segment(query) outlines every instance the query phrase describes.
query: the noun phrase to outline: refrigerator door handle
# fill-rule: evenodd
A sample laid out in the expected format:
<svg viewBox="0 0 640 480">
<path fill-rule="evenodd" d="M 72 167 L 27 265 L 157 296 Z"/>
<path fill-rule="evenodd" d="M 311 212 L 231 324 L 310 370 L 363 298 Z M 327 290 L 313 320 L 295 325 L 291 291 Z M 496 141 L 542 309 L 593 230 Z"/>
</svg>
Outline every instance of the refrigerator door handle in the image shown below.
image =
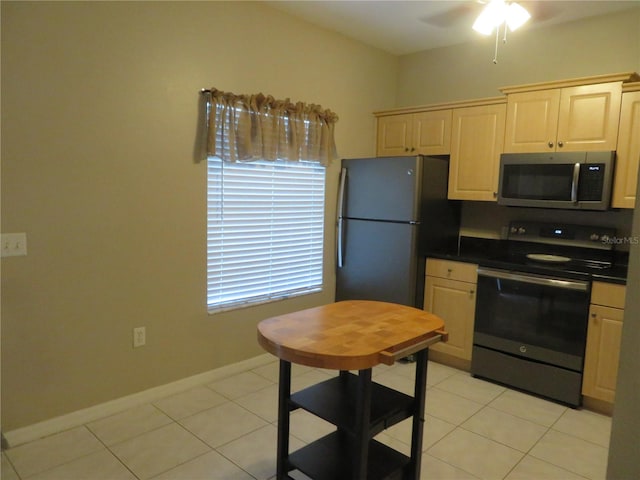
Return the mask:
<svg viewBox="0 0 640 480">
<path fill-rule="evenodd" d="M 337 213 L 337 264 L 338 268 L 343 268 L 343 249 L 344 245 L 343 232 L 343 225 L 344 195 L 346 182 L 347 170 L 344 166 L 341 170 L 339 183 Z"/>
</svg>

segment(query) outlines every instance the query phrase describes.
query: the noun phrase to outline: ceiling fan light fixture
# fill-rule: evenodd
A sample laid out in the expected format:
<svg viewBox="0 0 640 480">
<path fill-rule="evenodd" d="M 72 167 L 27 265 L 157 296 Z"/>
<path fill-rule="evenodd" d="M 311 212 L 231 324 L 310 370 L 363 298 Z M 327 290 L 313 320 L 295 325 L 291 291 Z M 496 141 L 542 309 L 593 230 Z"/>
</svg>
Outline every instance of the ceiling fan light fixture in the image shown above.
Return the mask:
<svg viewBox="0 0 640 480">
<path fill-rule="evenodd" d="M 493 29 L 498 27 L 504 23 L 506 23 L 511 31 L 515 30 L 525 23 L 531 17 L 526 9 L 517 3 L 505 2 L 505 0 L 492 0 L 482 11 L 474 23 L 472 28 L 476 31 L 484 35 L 488 35 L 492 33 Z"/>
<path fill-rule="evenodd" d="M 516 3 L 509 4 L 506 16 L 506 22 L 510 30 L 514 31 L 528 21 L 532 17 L 529 13 L 525 8 L 520 5 Z"/>
<path fill-rule="evenodd" d="M 472 28 L 476 31 L 484 35 L 490 35 L 494 28 L 498 26 L 504 22 L 507 14 L 508 8 L 504 0 L 492 0 L 482 11 L 474 23 Z"/>
</svg>

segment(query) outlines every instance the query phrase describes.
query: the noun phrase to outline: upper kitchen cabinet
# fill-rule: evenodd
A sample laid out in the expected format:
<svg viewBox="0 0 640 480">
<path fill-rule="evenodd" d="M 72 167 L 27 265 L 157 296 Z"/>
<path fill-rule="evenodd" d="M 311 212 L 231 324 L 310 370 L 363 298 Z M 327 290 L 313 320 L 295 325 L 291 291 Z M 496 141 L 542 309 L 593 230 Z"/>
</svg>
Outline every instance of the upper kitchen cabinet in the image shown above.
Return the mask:
<svg viewBox="0 0 640 480">
<path fill-rule="evenodd" d="M 451 132 L 451 109 L 444 109 L 411 113 L 384 115 L 378 117 L 377 128 L 377 156 L 407 156 L 420 154 L 425 155 L 441 155 L 449 153 Z"/>
<path fill-rule="evenodd" d="M 485 104 L 453 109 L 453 118 L 448 193 L 449 199 L 496 201 L 499 176 L 499 162 L 504 140 L 506 109 L 504 97 L 499 97 Z"/>
<path fill-rule="evenodd" d="M 634 208 L 636 199 L 637 183 L 640 160 L 640 81 L 623 85 L 622 102 L 618 140 L 612 206 L 616 208 Z"/>
<path fill-rule="evenodd" d="M 412 154 L 411 150 L 412 134 L 413 126 L 412 122 L 413 114 L 405 114 L 403 115 L 392 115 L 378 118 L 377 123 L 377 156 L 391 156 L 408 155 Z"/>
<path fill-rule="evenodd" d="M 621 82 L 608 82 L 610 83 L 570 87 L 561 90 L 556 143 L 556 149 L 564 151 L 610 151 L 616 149 L 621 99 Z"/>
<path fill-rule="evenodd" d="M 540 91 L 516 93 L 508 95 L 504 153 L 555 151 L 555 146 L 560 98 L 560 90 L 544 90 Z"/>
<path fill-rule="evenodd" d="M 618 126 L 623 82 L 635 78 L 636 74 L 625 73 L 619 74 L 502 88 L 501 91 L 507 95 L 507 111 L 504 153 L 520 153 L 566 151 L 600 151 L 615 150 L 618 138 Z"/>
</svg>

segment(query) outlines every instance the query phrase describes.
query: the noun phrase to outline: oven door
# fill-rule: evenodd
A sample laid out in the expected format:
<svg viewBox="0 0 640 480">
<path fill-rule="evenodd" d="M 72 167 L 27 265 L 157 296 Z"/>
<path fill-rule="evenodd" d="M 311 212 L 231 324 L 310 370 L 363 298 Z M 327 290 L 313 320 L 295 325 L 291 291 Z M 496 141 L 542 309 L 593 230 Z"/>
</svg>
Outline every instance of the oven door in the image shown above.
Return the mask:
<svg viewBox="0 0 640 480">
<path fill-rule="evenodd" d="M 590 282 L 570 280 L 484 268 L 479 268 L 474 336 L 474 344 L 512 355 L 580 372 L 582 372 L 587 329 L 590 289 Z"/>
<path fill-rule="evenodd" d="M 578 184 L 580 173 L 580 163 L 546 163 L 520 164 L 503 162 L 501 166 L 501 173 L 499 190 L 500 194 L 499 200 L 502 204 L 511 205 L 528 205 L 532 202 L 546 202 L 563 206 L 570 206 L 578 201 Z"/>
</svg>

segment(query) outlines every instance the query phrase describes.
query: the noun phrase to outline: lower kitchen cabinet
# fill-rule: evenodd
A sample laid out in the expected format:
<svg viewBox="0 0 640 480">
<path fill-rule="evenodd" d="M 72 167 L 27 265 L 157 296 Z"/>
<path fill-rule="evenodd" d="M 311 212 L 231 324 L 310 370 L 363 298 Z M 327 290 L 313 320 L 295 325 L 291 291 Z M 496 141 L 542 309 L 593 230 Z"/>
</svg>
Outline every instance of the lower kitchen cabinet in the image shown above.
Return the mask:
<svg viewBox="0 0 640 480">
<path fill-rule="evenodd" d="M 583 378 L 582 392 L 584 396 L 611 404 L 614 402 L 618 368 L 620 345 L 624 311 L 624 301 L 626 290 L 624 286 L 599 282 L 593 282 L 592 292 Z"/>
<path fill-rule="evenodd" d="M 468 369 L 470 364 L 473 342 L 473 333 L 475 312 L 477 273 L 477 265 L 459 262 L 437 259 L 428 259 L 426 269 L 424 309 L 438 316 L 443 319 L 449 338 L 447 342 L 434 345 L 430 348 L 433 358 L 455 366 Z M 444 358 L 438 357 L 438 352 L 448 356 Z M 459 362 L 446 361 L 456 358 Z"/>
</svg>

